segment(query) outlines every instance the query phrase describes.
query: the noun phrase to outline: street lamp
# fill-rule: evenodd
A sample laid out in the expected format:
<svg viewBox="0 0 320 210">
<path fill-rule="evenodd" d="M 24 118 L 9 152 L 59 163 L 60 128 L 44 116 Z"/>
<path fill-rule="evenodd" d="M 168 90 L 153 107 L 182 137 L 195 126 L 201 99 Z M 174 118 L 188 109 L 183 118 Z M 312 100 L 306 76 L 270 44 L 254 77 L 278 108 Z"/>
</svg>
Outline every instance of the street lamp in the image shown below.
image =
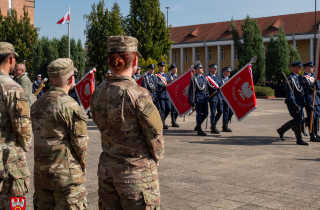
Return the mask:
<svg viewBox="0 0 320 210">
<path fill-rule="evenodd" d="M 314 50 L 313 49 L 314 57 L 314 62 L 316 62 L 316 26 L 317 28 L 316 15 L 317 10 L 316 7 L 316 0 L 315 1 L 315 24 L 314 28 L 315 26 L 314 31 L 314 41 L 313 45 L 314 44 L 313 48 Z"/>
<path fill-rule="evenodd" d="M 167 11 L 167 29 L 168 27 L 168 11 L 170 8 L 171 7 L 166 7 Z"/>
</svg>

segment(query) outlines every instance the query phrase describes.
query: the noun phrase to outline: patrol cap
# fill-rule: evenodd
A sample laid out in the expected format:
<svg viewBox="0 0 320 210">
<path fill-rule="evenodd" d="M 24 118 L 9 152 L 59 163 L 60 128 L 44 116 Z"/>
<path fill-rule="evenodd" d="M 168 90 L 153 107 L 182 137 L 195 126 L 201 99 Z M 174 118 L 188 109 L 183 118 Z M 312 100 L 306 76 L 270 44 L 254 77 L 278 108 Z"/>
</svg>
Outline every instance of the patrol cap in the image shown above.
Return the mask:
<svg viewBox="0 0 320 210">
<path fill-rule="evenodd" d="M 302 62 L 300 61 L 298 61 L 293 63 L 290 65 L 293 67 L 302 67 Z"/>
<path fill-rule="evenodd" d="M 160 61 L 158 64 L 158 66 L 165 66 L 165 62 L 164 61 Z"/>
<path fill-rule="evenodd" d="M 230 67 L 226 67 L 222 69 L 222 72 L 226 71 L 231 72 L 231 68 Z"/>
<path fill-rule="evenodd" d="M 218 64 L 214 63 L 214 64 L 209 65 L 209 68 L 216 68 L 217 69 L 218 68 Z"/>
<path fill-rule="evenodd" d="M 40 74 L 38 75 L 37 76 L 37 77 L 41 77 L 43 75 Z"/>
<path fill-rule="evenodd" d="M 140 53 L 138 51 L 138 41 L 135 37 L 127 36 L 110 36 L 107 41 L 108 52 L 137 52 L 140 58 L 141 57 L 142 57 Z"/>
<path fill-rule="evenodd" d="M 307 66 L 311 67 L 315 67 L 314 66 L 313 62 L 306 62 L 308 63 L 304 63 L 303 66 L 304 67 L 309 67 Z"/>
<path fill-rule="evenodd" d="M 177 65 L 176 64 L 172 64 L 170 67 L 170 70 L 174 68 L 177 68 Z"/>
<path fill-rule="evenodd" d="M 202 64 L 201 63 L 200 61 L 199 63 L 194 66 L 194 69 L 203 68 Z"/>
<path fill-rule="evenodd" d="M 48 66 L 48 70 L 47 72 L 50 77 L 58 77 L 66 74 L 72 71 L 74 71 L 74 67 L 73 62 L 71 59 L 67 58 L 60 58 L 56 60 L 51 62 Z"/>
<path fill-rule="evenodd" d="M 111 74 L 112 73 L 110 69 L 107 69 L 105 72 L 105 74 Z"/>
<path fill-rule="evenodd" d="M 139 64 L 137 67 L 137 70 L 141 70 L 141 66 Z"/>
<path fill-rule="evenodd" d="M 11 43 L 5 42 L 0 42 L 0 55 L 5 54 L 13 53 L 16 56 L 20 56 L 15 52 L 14 47 Z"/>
<path fill-rule="evenodd" d="M 155 64 L 151 64 L 146 68 L 151 69 L 155 69 Z"/>
</svg>

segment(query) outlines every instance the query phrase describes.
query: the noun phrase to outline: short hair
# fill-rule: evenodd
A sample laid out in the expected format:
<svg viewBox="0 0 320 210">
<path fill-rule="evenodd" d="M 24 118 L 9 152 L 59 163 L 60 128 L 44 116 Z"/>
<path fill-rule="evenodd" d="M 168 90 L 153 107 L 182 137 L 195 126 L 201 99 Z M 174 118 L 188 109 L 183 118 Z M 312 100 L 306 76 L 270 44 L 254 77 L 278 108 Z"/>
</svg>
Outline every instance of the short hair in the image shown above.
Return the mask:
<svg viewBox="0 0 320 210">
<path fill-rule="evenodd" d="M 0 57 L 0 64 L 2 64 L 2 63 L 7 61 L 11 55 L 14 55 L 11 53 L 7 53 L 5 54 L 1 54 Z"/>
</svg>

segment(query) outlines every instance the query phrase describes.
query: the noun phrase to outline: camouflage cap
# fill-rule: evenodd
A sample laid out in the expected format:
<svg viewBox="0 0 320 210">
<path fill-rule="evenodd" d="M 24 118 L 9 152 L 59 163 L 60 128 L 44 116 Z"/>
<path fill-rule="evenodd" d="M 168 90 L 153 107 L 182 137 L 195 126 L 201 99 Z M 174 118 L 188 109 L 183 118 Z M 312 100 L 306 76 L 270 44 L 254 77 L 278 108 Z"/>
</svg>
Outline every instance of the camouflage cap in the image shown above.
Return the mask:
<svg viewBox="0 0 320 210">
<path fill-rule="evenodd" d="M 110 36 L 107 41 L 108 52 L 137 52 L 140 58 L 141 57 L 142 57 L 140 53 L 138 51 L 138 41 L 135 37 L 127 36 Z"/>
<path fill-rule="evenodd" d="M 16 56 L 20 56 L 15 52 L 14 47 L 13 45 L 7 42 L 0 42 L 0 55 L 3 54 L 7 54 L 12 53 Z"/>
<path fill-rule="evenodd" d="M 60 58 L 56 60 L 51 62 L 48 66 L 48 70 L 47 72 L 50 77 L 59 77 L 68 73 L 75 70 L 75 68 L 72 60 L 68 58 Z"/>
</svg>

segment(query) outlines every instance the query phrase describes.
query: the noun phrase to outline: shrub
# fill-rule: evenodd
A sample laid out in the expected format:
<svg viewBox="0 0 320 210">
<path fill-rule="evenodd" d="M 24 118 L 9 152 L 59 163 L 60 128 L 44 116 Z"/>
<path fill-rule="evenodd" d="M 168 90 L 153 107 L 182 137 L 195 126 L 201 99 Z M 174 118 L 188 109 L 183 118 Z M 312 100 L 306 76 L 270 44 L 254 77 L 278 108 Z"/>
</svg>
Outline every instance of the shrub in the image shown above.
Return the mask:
<svg viewBox="0 0 320 210">
<path fill-rule="evenodd" d="M 256 96 L 274 96 L 275 94 L 274 90 L 272 88 L 268 87 L 266 87 L 254 86 Z"/>
</svg>

